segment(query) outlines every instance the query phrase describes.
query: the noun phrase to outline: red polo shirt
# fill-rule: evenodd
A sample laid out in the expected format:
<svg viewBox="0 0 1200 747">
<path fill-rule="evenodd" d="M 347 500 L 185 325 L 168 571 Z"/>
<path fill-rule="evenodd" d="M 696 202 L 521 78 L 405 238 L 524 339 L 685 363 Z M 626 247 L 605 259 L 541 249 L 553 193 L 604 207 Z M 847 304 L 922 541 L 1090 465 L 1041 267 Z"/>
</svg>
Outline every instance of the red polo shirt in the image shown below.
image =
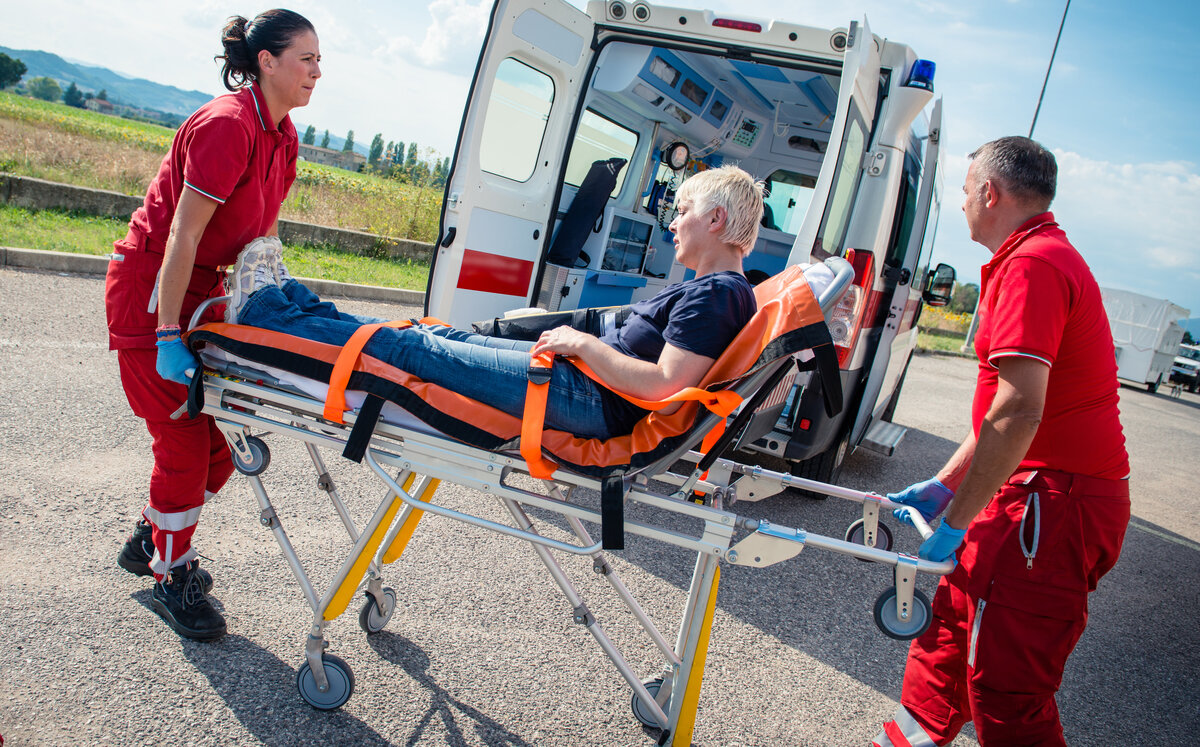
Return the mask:
<svg viewBox="0 0 1200 747">
<path fill-rule="evenodd" d="M 980 367 L 973 407 L 973 423 L 976 436 L 996 394 L 998 382 L 997 359 L 1007 356 L 1026 356 L 1051 367 L 1041 425 L 1020 467 L 1051 469 L 1096 477 L 1118 479 L 1129 476 L 1129 467 L 1119 415 L 1114 344 L 1097 283 L 1085 262 L 1048 211 L 1029 220 L 1010 236 L 981 271 L 981 298 L 975 345 Z"/>
<path fill-rule="evenodd" d="M 144 204 L 132 216 L 130 227 L 146 236 L 148 245 L 162 253 L 182 190 L 187 188 L 219 204 L 200 240 L 195 261 L 198 266 L 232 265 L 241 249 L 254 238 L 267 234 L 275 223 L 282 202 L 295 178 L 299 139 L 288 115 L 276 129 L 258 85 L 254 84 L 235 93 L 221 96 L 200 108 L 179 129 L 147 193 Z"/>
</svg>

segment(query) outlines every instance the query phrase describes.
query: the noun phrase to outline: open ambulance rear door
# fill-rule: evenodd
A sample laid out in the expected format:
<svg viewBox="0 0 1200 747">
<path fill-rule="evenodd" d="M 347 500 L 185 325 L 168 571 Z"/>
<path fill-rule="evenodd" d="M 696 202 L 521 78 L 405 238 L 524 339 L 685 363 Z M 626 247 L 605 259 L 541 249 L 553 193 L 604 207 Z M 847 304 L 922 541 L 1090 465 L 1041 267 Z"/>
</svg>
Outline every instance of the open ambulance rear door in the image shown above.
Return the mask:
<svg viewBox="0 0 1200 747">
<path fill-rule="evenodd" d="M 916 196 L 915 220 L 908 227 L 909 235 L 901 238 L 903 245 L 900 263 L 885 270 L 895 276 L 896 284 L 889 297 L 881 300 L 889 308 L 865 384 L 860 406 L 851 433 L 851 444 L 859 444 L 876 415 L 886 409 L 907 363 L 912 344 L 907 343 L 901 338 L 917 334 L 915 327 L 926 273 L 919 271 L 922 259 L 927 265 L 929 257 L 922 257 L 922 250 L 931 246 L 931 242 L 924 242 L 926 231 L 934 230 L 937 216 L 933 202 L 939 161 L 942 101 L 939 96 L 934 101 L 930 117 L 919 184 Z M 907 124 L 898 131 L 886 134 L 877 145 L 877 152 L 887 148 L 895 148 L 888 157 L 904 159 L 904 143 L 910 134 Z M 921 105 L 932 94 L 921 89 L 905 89 L 901 86 L 892 96 L 909 95 L 915 97 L 914 106 Z M 886 442 L 897 441 L 904 435 L 900 432 L 886 437 Z"/>
<path fill-rule="evenodd" d="M 474 79 L 447 183 L 438 245 L 433 257 L 424 311 L 458 327 L 529 305 L 547 232 L 553 229 L 551 207 L 558 188 L 567 141 L 592 57 L 593 23 L 589 16 L 560 0 L 496 0 Z"/>
<path fill-rule="evenodd" d="M 877 107 L 880 70 L 880 53 L 865 18 L 862 23 L 852 22 L 846 38 L 846 47 L 835 115 L 825 156 L 816 182 L 809 209 L 794 243 L 787 264 L 803 263 L 841 253 L 851 208 L 861 172 L 863 156 L 872 131 Z"/>
<path fill-rule="evenodd" d="M 863 23 L 853 22 L 845 36 L 845 48 L 836 107 L 828 143 L 806 215 L 787 260 L 788 265 L 822 260 L 833 255 L 845 256 L 846 235 L 863 168 L 863 160 L 875 126 L 879 96 L 881 61 L 880 49 L 864 17 Z M 825 411 L 822 394 L 808 386 L 772 432 L 749 447 L 793 460 L 794 473 L 828 482 L 847 451 L 846 410 L 830 418 Z M 838 307 L 843 312 L 828 320 L 841 363 L 847 349 L 853 349 L 855 329 L 854 314 L 862 316 L 872 278 L 857 278 Z M 843 370 L 843 398 L 854 394 Z"/>
</svg>

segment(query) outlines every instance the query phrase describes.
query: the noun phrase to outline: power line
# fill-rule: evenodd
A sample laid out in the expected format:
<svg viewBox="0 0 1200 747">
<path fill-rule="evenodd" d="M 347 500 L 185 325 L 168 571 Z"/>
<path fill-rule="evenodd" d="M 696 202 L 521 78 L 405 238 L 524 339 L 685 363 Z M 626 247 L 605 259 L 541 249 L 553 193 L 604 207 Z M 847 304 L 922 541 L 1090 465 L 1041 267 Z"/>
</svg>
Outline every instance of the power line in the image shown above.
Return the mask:
<svg viewBox="0 0 1200 747">
<path fill-rule="evenodd" d="M 1062 34 L 1071 0 L 1067 0 L 1063 12 L 1055 42 L 1041 89 L 1030 128 L 1028 137 L 1032 139 L 1034 131 L 1050 75 Z M 976 304 L 962 349 L 965 352 L 972 345 L 977 325 L 977 317 L 983 296 L 981 287 L 981 292 Z"/>
<path fill-rule="evenodd" d="M 1056 39 L 1041 90 L 1029 132 L 1029 136 L 1032 140 L 1034 130 L 1040 111 L 1051 70 L 1057 51 L 1070 4 L 1070 0 L 1067 0 Z"/>
</svg>

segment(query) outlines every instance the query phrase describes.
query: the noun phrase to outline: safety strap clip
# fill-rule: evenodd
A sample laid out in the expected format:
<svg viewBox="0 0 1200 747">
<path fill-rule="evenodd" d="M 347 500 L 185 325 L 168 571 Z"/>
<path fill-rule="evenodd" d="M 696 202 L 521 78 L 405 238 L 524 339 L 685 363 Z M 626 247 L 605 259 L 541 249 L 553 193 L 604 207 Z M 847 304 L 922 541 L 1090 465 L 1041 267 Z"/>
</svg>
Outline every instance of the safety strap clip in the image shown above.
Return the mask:
<svg viewBox="0 0 1200 747">
<path fill-rule="evenodd" d="M 552 377 L 552 369 L 540 366 L 532 365 L 528 369 L 527 373 L 529 382 L 534 385 L 543 385 L 549 383 Z"/>
</svg>

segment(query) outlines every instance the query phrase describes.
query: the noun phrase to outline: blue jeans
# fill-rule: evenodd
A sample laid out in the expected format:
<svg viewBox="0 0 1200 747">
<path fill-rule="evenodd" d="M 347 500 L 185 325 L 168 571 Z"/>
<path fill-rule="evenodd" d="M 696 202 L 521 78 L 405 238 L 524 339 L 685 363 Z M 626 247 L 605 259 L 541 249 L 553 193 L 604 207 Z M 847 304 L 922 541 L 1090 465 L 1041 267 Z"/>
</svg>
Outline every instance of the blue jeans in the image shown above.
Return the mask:
<svg viewBox="0 0 1200 747">
<path fill-rule="evenodd" d="M 362 352 L 422 379 L 519 417 L 523 414 L 532 342 L 498 339 L 445 327 L 417 325 L 406 329 L 380 328 L 367 343 Z M 343 313 L 333 304 L 322 300 L 300 283 L 290 279 L 283 287 L 267 286 L 253 292 L 238 315 L 238 322 L 342 347 L 360 326 L 382 320 Z M 630 429 L 614 431 L 606 421 L 603 389 L 569 363 L 559 361 L 553 366 L 545 418 L 546 428 L 569 432 L 582 437 L 608 438 Z"/>
</svg>

